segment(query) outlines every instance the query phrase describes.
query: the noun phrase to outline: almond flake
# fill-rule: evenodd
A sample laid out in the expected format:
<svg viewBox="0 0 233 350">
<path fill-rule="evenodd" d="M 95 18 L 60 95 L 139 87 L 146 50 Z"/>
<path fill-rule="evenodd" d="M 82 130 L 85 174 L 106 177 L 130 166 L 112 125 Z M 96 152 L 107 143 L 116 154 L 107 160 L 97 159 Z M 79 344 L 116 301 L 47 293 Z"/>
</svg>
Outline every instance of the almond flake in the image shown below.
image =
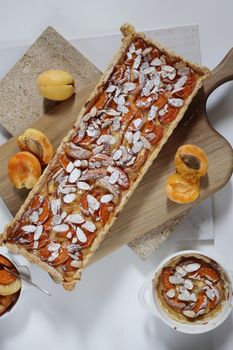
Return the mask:
<svg viewBox="0 0 233 350">
<path fill-rule="evenodd" d="M 61 245 L 59 244 L 61 243 L 51 243 L 48 245 L 48 249 L 51 253 L 52 252 L 59 250 Z"/>
<path fill-rule="evenodd" d="M 186 289 L 182 287 L 180 289 L 180 294 L 178 296 L 178 300 L 185 301 L 190 301 L 190 292 Z"/>
<path fill-rule="evenodd" d="M 61 189 L 60 190 L 61 193 L 66 194 L 72 193 L 76 192 L 76 188 L 74 187 L 66 186 L 68 187 L 64 187 Z"/>
<path fill-rule="evenodd" d="M 80 227 L 77 227 L 76 230 L 76 235 L 78 240 L 82 243 L 88 242 L 87 241 L 87 237 L 84 232 Z"/>
<path fill-rule="evenodd" d="M 138 55 L 135 59 L 133 65 L 133 69 L 138 69 L 139 65 L 140 67 L 141 59 L 141 55 Z"/>
<path fill-rule="evenodd" d="M 191 280 L 190 279 L 186 279 L 184 283 L 184 287 L 189 290 L 192 290 L 193 288 L 193 284 Z"/>
<path fill-rule="evenodd" d="M 133 138 L 133 142 L 134 144 L 138 142 L 140 140 L 141 134 L 140 130 L 138 130 L 134 133 Z"/>
<path fill-rule="evenodd" d="M 120 159 L 122 155 L 122 151 L 120 149 L 116 150 L 113 154 L 113 160 L 117 161 L 118 160 Z"/>
<path fill-rule="evenodd" d="M 150 121 L 154 119 L 155 119 L 158 109 L 158 107 L 156 105 L 152 105 L 148 113 L 148 121 Z"/>
<path fill-rule="evenodd" d="M 177 71 L 178 75 L 182 76 L 187 75 L 189 74 L 190 70 L 190 68 L 186 66 L 181 66 L 183 67 L 179 67 Z"/>
<path fill-rule="evenodd" d="M 43 231 L 43 226 L 41 225 L 39 225 L 34 233 L 34 238 L 35 242 L 37 239 L 38 241 Z"/>
<path fill-rule="evenodd" d="M 136 129 L 140 127 L 142 123 L 143 122 L 141 118 L 136 118 L 133 122 L 134 126 Z"/>
<path fill-rule="evenodd" d="M 195 318 L 196 317 L 196 313 L 194 311 L 190 310 L 183 310 L 182 314 L 183 312 L 183 316 L 184 315 L 187 317 L 191 318 Z"/>
<path fill-rule="evenodd" d="M 133 133 L 129 131 L 126 131 L 125 136 L 125 137 L 127 141 L 127 142 L 131 144 L 133 141 Z"/>
<path fill-rule="evenodd" d="M 181 276 L 179 277 L 184 277 L 187 273 L 185 269 L 178 265 L 177 267 L 176 265 L 176 273 L 174 274 Z"/>
<path fill-rule="evenodd" d="M 64 232 L 68 231 L 69 227 L 67 224 L 59 224 L 61 225 L 57 225 L 53 226 L 53 231 L 58 232 Z"/>
<path fill-rule="evenodd" d="M 120 95 L 117 99 L 117 104 L 120 105 L 124 105 L 125 103 L 125 97 L 122 95 Z"/>
<path fill-rule="evenodd" d="M 57 214 L 55 214 L 52 219 L 51 223 L 53 224 L 51 225 L 60 225 L 62 221 L 61 216 Z"/>
<path fill-rule="evenodd" d="M 180 90 L 181 90 L 182 86 L 183 87 L 187 80 L 188 79 L 187 76 L 183 75 L 185 76 L 183 76 L 180 78 L 178 80 L 174 85 L 174 89 L 173 89 L 172 93 L 174 93 Z"/>
<path fill-rule="evenodd" d="M 96 225 L 90 221 L 86 221 L 82 226 L 82 228 L 83 228 L 92 233 L 95 232 L 96 228 Z"/>
<path fill-rule="evenodd" d="M 56 252 L 52 252 L 51 256 L 48 258 L 48 262 L 52 262 L 54 260 L 58 257 L 59 253 L 58 251 L 54 251 Z"/>
<path fill-rule="evenodd" d="M 100 202 L 103 203 L 109 203 L 111 200 L 112 202 L 113 196 L 112 194 L 105 194 L 107 195 L 103 195 L 100 199 Z"/>
<path fill-rule="evenodd" d="M 115 184 L 118 180 L 120 173 L 119 175 L 119 171 L 115 170 L 115 172 L 114 170 L 109 178 L 109 183 L 111 184 Z"/>
<path fill-rule="evenodd" d="M 172 288 L 173 289 L 169 289 L 166 293 L 166 295 L 170 298 L 174 298 L 175 294 L 175 290 Z"/>
<path fill-rule="evenodd" d="M 132 148 L 132 152 L 135 154 L 140 152 L 143 147 L 143 142 L 141 141 L 139 141 L 135 143 L 134 144 Z"/>
<path fill-rule="evenodd" d="M 118 105 L 117 108 L 118 111 L 124 114 L 128 113 L 129 111 L 129 109 L 124 105 Z"/>
<path fill-rule="evenodd" d="M 193 272 L 199 270 L 201 266 L 199 263 L 190 263 L 192 264 L 185 265 L 184 268 L 187 272 Z"/>
<path fill-rule="evenodd" d="M 68 204 L 74 201 L 76 197 L 76 195 L 72 193 L 71 194 L 67 194 L 63 197 L 63 201 Z"/>
<path fill-rule="evenodd" d="M 118 117 L 115 117 L 112 124 L 114 132 L 115 131 L 121 130 L 120 129 L 121 126 L 120 121 Z"/>
<path fill-rule="evenodd" d="M 81 170 L 76 168 L 74 168 L 72 172 L 70 174 L 68 180 L 70 183 L 74 183 L 78 180 L 81 175 Z"/>
<path fill-rule="evenodd" d="M 109 85 L 107 89 L 106 90 L 107 93 L 110 93 L 115 91 L 116 87 L 115 85 Z"/>
<path fill-rule="evenodd" d="M 174 72 L 175 68 L 171 66 L 167 65 L 163 65 L 165 66 L 162 66 L 162 70 L 170 73 L 173 72 Z"/>
<path fill-rule="evenodd" d="M 182 284 L 184 283 L 184 279 L 183 278 L 179 276 L 174 275 L 169 277 L 169 282 L 172 284 Z"/>
<path fill-rule="evenodd" d="M 76 224 L 80 224 L 84 222 L 85 220 L 80 214 L 76 213 L 77 214 L 70 214 L 66 217 L 65 221 L 68 222 Z"/>
<path fill-rule="evenodd" d="M 74 168 L 74 163 L 73 162 L 69 162 L 66 168 L 66 172 L 71 173 Z"/>
<path fill-rule="evenodd" d="M 72 238 L 72 233 L 70 232 L 68 232 L 66 236 L 69 240 L 70 239 Z"/>
<path fill-rule="evenodd" d="M 147 75 L 153 73 L 155 71 L 155 67 L 150 67 L 146 68 L 142 71 L 144 75 Z"/>
<path fill-rule="evenodd" d="M 90 209 L 94 211 L 98 210 L 100 206 L 99 201 L 93 196 L 89 194 L 87 196 L 87 200 L 89 208 Z"/>
<path fill-rule="evenodd" d="M 194 302 L 198 301 L 197 300 L 196 294 L 195 293 L 191 293 L 190 296 L 190 300 Z"/>
<path fill-rule="evenodd" d="M 126 94 L 131 91 L 135 90 L 136 86 L 136 84 L 132 82 L 126 82 L 124 85 L 123 89 L 123 93 L 127 93 Z"/>
<path fill-rule="evenodd" d="M 160 109 L 158 113 L 159 115 L 160 116 L 164 116 L 168 111 L 168 104 L 164 104 L 166 105 L 161 109 Z"/>
<path fill-rule="evenodd" d="M 82 163 L 80 162 L 82 161 L 78 159 L 73 162 L 75 163 L 73 163 L 75 167 L 80 167 Z"/>
<path fill-rule="evenodd" d="M 38 226 L 32 225 L 26 225 L 21 228 L 25 233 L 31 233 L 36 231 L 37 227 Z"/>
<path fill-rule="evenodd" d="M 161 60 L 157 57 L 151 61 L 150 64 L 152 66 L 161 66 L 162 64 Z"/>
<path fill-rule="evenodd" d="M 184 103 L 182 99 L 178 98 L 172 98 L 168 99 L 168 101 L 171 106 L 178 107 L 178 108 L 184 105 L 182 104 Z"/>
<path fill-rule="evenodd" d="M 39 219 L 39 215 L 38 211 L 33 211 L 29 217 L 31 222 L 33 223 L 37 223 Z"/>
<path fill-rule="evenodd" d="M 75 268 L 77 268 L 77 269 L 81 267 L 82 265 L 81 261 L 76 260 L 72 260 L 74 261 L 71 261 L 70 265 Z"/>
<path fill-rule="evenodd" d="M 101 135 L 99 139 L 97 140 L 97 144 L 99 145 L 103 143 L 107 143 L 112 145 L 116 143 L 116 141 L 115 137 L 114 137 L 111 135 Z"/>
<path fill-rule="evenodd" d="M 144 148 L 149 149 L 151 148 L 151 145 L 149 141 L 143 136 L 141 136 L 140 140 L 142 141 L 143 145 Z"/>
</svg>

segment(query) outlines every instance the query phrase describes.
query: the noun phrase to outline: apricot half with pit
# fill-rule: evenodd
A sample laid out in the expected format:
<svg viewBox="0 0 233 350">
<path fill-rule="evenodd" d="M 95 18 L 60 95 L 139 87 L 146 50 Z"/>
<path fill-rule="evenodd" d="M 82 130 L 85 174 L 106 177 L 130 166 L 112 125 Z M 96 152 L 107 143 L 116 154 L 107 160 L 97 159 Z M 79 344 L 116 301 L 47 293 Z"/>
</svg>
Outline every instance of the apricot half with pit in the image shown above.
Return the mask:
<svg viewBox="0 0 233 350">
<path fill-rule="evenodd" d="M 53 156 L 54 150 L 53 152 L 53 147 L 47 136 L 39 130 L 33 128 L 29 128 L 24 131 L 24 133 L 17 138 L 17 143 L 19 147 L 22 151 L 28 151 L 32 153 L 44 164 L 48 164 L 48 163 L 51 159 Z"/>
<path fill-rule="evenodd" d="M 41 166 L 39 161 L 32 153 L 25 151 L 14 154 L 9 160 L 8 165 L 8 173 L 10 180 L 16 188 L 20 189 L 25 188 L 30 189 L 34 187 L 40 176 L 42 172 Z"/>
<path fill-rule="evenodd" d="M 62 70 L 56 69 L 58 70 L 49 70 L 42 73 L 38 76 L 37 81 L 37 87 L 40 94 L 44 97 L 50 100 L 58 101 L 62 101 L 67 99 L 74 94 L 74 80 L 72 76 L 67 72 Z"/>
<path fill-rule="evenodd" d="M 187 144 L 188 145 L 183 145 L 179 147 L 176 153 L 175 158 L 176 169 L 179 174 L 185 175 L 189 175 L 188 177 L 191 181 L 192 175 L 195 179 L 195 177 L 199 177 L 203 176 L 207 173 L 208 167 L 208 160 L 207 156 L 203 150 L 195 145 Z"/>
</svg>

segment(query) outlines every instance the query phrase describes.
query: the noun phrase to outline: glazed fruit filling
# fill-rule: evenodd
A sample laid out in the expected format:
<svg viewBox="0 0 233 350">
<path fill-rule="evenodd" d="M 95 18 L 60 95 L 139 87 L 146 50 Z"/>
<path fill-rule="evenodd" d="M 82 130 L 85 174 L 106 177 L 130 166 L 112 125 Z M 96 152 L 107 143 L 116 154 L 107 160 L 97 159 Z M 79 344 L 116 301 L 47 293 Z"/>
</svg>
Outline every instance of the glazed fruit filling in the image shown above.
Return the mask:
<svg viewBox="0 0 233 350">
<path fill-rule="evenodd" d="M 163 298 L 169 307 L 171 307 L 174 312 L 182 314 L 190 319 L 194 319 L 200 316 L 208 314 L 216 308 L 220 302 L 224 294 L 223 290 L 223 286 L 217 267 L 212 264 L 206 263 L 200 259 L 192 258 L 182 258 L 175 266 L 163 268 L 161 275 L 160 284 L 159 288 L 161 288 Z"/>
<path fill-rule="evenodd" d="M 98 98 L 90 103 L 87 112 L 82 118 L 78 127 L 74 127 L 71 137 L 63 146 L 55 165 L 38 193 L 31 201 L 22 217 L 9 233 L 7 242 L 13 243 L 23 247 L 57 269 L 64 275 L 64 279 L 68 280 L 76 270 L 82 266 L 82 259 L 88 252 L 99 231 L 104 227 L 120 202 L 123 195 L 135 180 L 139 171 L 146 161 L 149 154 L 153 152 L 169 129 L 171 124 L 176 118 L 180 109 L 195 87 L 198 73 L 182 61 L 167 56 L 141 38 L 135 38 L 115 67 Z"/>
</svg>

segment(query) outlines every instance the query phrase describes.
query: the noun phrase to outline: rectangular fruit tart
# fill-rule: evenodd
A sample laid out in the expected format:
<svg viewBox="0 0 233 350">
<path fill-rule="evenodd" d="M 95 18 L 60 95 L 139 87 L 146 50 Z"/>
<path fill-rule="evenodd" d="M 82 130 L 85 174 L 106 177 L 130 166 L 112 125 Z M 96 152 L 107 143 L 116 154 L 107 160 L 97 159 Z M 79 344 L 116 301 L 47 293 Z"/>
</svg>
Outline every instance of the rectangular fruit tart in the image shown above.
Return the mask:
<svg viewBox="0 0 233 350">
<path fill-rule="evenodd" d="M 1 237 L 1 242 L 14 252 L 18 252 L 47 271 L 55 280 L 63 284 L 65 289 L 72 290 L 79 279 L 84 267 L 114 222 L 119 213 L 183 116 L 192 99 L 209 73 L 208 69 L 192 63 L 146 38 L 143 34 L 135 32 L 132 26 L 125 24 L 121 29 L 124 36 L 122 46 L 81 111 L 73 128 L 62 141 L 54 157 L 47 167 L 40 179 L 13 220 L 6 228 Z"/>
</svg>

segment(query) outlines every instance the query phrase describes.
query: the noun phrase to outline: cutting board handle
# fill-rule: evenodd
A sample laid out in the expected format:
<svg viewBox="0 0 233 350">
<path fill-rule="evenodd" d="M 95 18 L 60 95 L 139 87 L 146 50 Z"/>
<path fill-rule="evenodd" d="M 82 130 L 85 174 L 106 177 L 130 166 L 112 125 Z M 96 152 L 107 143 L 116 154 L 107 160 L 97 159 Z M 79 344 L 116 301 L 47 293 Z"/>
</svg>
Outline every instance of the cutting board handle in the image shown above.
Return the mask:
<svg viewBox="0 0 233 350">
<path fill-rule="evenodd" d="M 220 63 L 213 69 L 209 78 L 204 82 L 204 86 L 203 86 L 206 98 L 219 86 L 223 84 L 228 81 L 233 80 L 233 48 L 232 48 Z"/>
</svg>

